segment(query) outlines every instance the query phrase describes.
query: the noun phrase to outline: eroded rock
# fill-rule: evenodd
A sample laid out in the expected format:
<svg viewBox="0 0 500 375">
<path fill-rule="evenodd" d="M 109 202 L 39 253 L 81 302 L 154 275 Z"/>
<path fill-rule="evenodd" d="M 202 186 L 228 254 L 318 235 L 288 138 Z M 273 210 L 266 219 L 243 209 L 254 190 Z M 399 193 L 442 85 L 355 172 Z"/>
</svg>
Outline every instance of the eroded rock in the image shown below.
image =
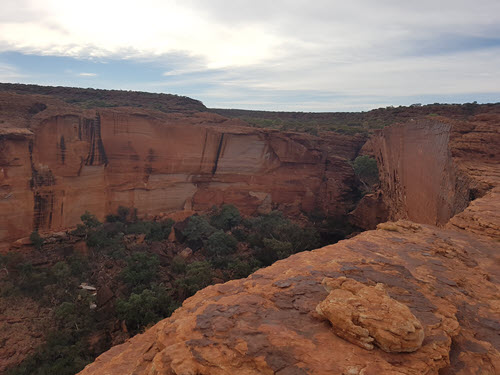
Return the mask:
<svg viewBox="0 0 500 375">
<path fill-rule="evenodd" d="M 324 278 L 322 283 L 326 290 L 330 292 L 326 299 L 316 306 L 316 311 L 331 322 L 334 332 L 339 336 L 350 342 L 368 350 L 373 350 L 374 344 L 387 352 L 412 352 L 418 350 L 422 345 L 424 337 L 424 331 L 421 323 L 411 312 L 407 306 L 389 297 L 384 290 L 383 284 L 379 283 L 374 286 L 367 286 L 354 280 L 342 276 L 336 279 Z"/>
</svg>

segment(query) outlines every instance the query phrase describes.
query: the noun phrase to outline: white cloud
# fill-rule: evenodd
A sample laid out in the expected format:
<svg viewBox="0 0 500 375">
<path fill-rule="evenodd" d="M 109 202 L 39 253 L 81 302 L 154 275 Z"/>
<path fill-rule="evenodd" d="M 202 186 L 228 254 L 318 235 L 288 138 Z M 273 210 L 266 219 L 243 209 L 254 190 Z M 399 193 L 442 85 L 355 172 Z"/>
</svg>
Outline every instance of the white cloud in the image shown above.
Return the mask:
<svg viewBox="0 0 500 375">
<path fill-rule="evenodd" d="M 186 57 L 173 64 L 169 61 L 164 64 L 171 70 L 164 71 L 165 87 L 180 87 L 184 85 L 209 85 L 232 89 L 261 90 L 263 97 L 267 91 L 318 91 L 343 95 L 391 95 L 446 94 L 472 92 L 498 92 L 500 81 L 500 0 L 423 0 L 416 2 L 403 2 L 399 0 L 353 0 L 349 2 L 337 0 L 231 0 L 140 0 L 90 0 L 82 1 L 52 0 L 2 0 L 2 13 L 0 17 L 0 50 L 84 58 L 115 58 L 161 60 L 168 54 Z M 488 48 L 473 48 L 475 44 L 489 44 Z M 94 73 L 79 73 L 89 78 Z M 193 93 L 195 97 L 205 100 L 204 96 Z M 207 99 L 213 98 L 206 90 Z"/>
<path fill-rule="evenodd" d="M 79 76 L 86 77 L 96 77 L 97 75 L 96 73 L 82 72 L 78 74 Z"/>
</svg>

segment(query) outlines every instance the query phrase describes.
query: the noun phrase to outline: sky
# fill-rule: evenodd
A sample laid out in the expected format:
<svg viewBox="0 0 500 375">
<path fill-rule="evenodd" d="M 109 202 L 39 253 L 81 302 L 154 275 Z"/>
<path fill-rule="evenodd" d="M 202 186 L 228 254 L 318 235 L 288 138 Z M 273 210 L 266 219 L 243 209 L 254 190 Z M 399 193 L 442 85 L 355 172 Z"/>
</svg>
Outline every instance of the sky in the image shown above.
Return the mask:
<svg viewBox="0 0 500 375">
<path fill-rule="evenodd" d="M 358 111 L 388 106 L 435 103 L 500 102 L 500 0 L 434 0 L 430 1 L 372 0 L 250 0 L 119 0 L 0 0 L 0 82 L 10 82 L 170 93 L 187 96 L 200 100 L 208 107 L 295 111 Z"/>
</svg>

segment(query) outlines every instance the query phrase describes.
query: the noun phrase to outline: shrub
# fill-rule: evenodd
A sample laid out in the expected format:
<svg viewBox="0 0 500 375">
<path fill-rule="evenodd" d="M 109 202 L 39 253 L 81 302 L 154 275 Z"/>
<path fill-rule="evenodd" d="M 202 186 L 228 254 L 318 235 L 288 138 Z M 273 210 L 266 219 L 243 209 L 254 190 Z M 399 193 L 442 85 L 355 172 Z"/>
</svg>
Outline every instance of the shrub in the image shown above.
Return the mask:
<svg viewBox="0 0 500 375">
<path fill-rule="evenodd" d="M 165 221 L 159 222 L 151 222 L 150 229 L 146 236 L 146 240 L 151 241 L 162 241 L 167 240 L 171 232 L 172 227 L 175 222 L 170 219 Z"/>
<path fill-rule="evenodd" d="M 211 235 L 206 242 L 205 248 L 207 253 L 210 257 L 224 257 L 235 252 L 237 248 L 238 241 L 232 236 L 223 232 L 222 230 L 218 230 Z"/>
<path fill-rule="evenodd" d="M 379 183 L 378 170 L 376 160 L 366 155 L 356 157 L 352 164 L 355 174 L 366 187 Z"/>
<path fill-rule="evenodd" d="M 186 262 L 184 258 L 178 255 L 177 255 L 173 257 L 170 269 L 175 273 L 181 274 L 185 273 L 187 265 L 186 266 Z"/>
<path fill-rule="evenodd" d="M 177 281 L 177 284 L 179 288 L 180 300 L 190 296 L 194 294 L 199 290 L 204 288 L 212 283 L 213 273 L 210 263 L 203 261 L 198 261 L 190 264 L 186 267 L 186 273 L 184 278 Z"/>
<path fill-rule="evenodd" d="M 157 275 L 159 266 L 159 261 L 157 256 L 153 254 L 149 254 L 142 252 L 138 252 L 127 258 L 127 267 L 122 271 L 121 276 L 124 282 L 136 293 L 148 288 Z"/>
<path fill-rule="evenodd" d="M 210 224 L 216 228 L 222 230 L 227 231 L 240 224 L 241 220 L 241 216 L 237 208 L 233 205 L 223 205 L 220 209 L 215 211 L 212 215 L 210 219 Z"/>
<path fill-rule="evenodd" d="M 81 339 L 80 335 L 57 331 L 48 335 L 46 343 L 40 346 L 35 353 L 26 358 L 19 366 L 9 371 L 7 375 L 47 375 L 51 374 L 64 375 L 72 375 L 79 372 L 89 363 L 93 360 L 93 356 L 88 352 L 88 345 L 84 339 Z"/>
<path fill-rule="evenodd" d="M 189 221 L 186 227 L 183 231 L 183 235 L 186 237 L 187 244 L 194 250 L 200 249 L 203 245 L 203 241 L 207 239 L 216 229 L 211 225 L 209 223 L 204 217 L 195 215 L 189 218 Z"/>
<path fill-rule="evenodd" d="M 156 322 L 166 317 L 170 316 L 173 311 L 178 307 L 169 294 L 166 289 L 161 286 L 154 286 L 150 289 L 145 289 L 140 293 L 132 293 L 128 299 L 119 299 L 116 303 L 116 309 L 119 319 L 124 320 L 129 328 L 133 331 L 137 332 L 148 325 Z"/>
<path fill-rule="evenodd" d="M 40 251 L 44 243 L 44 241 L 39 234 L 38 231 L 33 231 L 30 236 L 30 240 L 35 248 Z"/>
<path fill-rule="evenodd" d="M 95 215 L 91 214 L 87 211 L 80 217 L 84 225 L 87 229 L 96 228 L 100 226 L 102 224 L 97 219 Z"/>
<path fill-rule="evenodd" d="M 246 260 L 238 258 L 229 263 L 227 268 L 229 272 L 229 276 L 228 279 L 233 279 L 244 278 L 248 276 L 255 271 L 260 268 L 260 264 L 258 260 L 253 258 Z"/>
<path fill-rule="evenodd" d="M 265 265 L 269 265 L 279 259 L 282 259 L 296 252 L 308 250 L 315 248 L 320 244 L 320 240 L 319 235 L 314 228 L 303 228 L 287 219 L 279 211 L 274 211 L 269 214 L 246 220 L 244 224 L 250 233 L 248 239 L 250 246 L 255 249 L 257 259 Z"/>
<path fill-rule="evenodd" d="M 80 334 L 89 333 L 93 327 L 94 320 L 92 315 L 93 313 L 90 309 L 90 302 L 92 301 L 92 297 L 88 293 L 84 292 L 79 295 L 78 301 L 74 302 L 70 302 L 66 301 L 60 304 L 55 310 L 55 316 L 59 329 L 76 332 Z"/>
<path fill-rule="evenodd" d="M 65 262 L 61 261 L 57 263 L 51 268 L 51 273 L 56 283 L 63 285 L 68 283 L 68 279 L 70 279 L 71 275 L 71 269 L 69 265 Z"/>
<path fill-rule="evenodd" d="M 174 222 L 173 220 L 169 219 L 169 220 L 158 222 L 138 221 L 127 226 L 126 232 L 130 234 L 132 233 L 137 234 L 146 234 L 146 241 L 162 241 L 167 240 Z"/>
</svg>

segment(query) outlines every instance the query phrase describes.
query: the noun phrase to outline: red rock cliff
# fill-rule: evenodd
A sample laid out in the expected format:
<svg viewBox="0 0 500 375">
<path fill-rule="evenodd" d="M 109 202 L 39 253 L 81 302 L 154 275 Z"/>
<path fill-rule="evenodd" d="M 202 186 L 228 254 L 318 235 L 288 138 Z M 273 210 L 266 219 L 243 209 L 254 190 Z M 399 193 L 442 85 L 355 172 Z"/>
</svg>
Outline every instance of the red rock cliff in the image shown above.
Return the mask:
<svg viewBox="0 0 500 375">
<path fill-rule="evenodd" d="M 498 130 L 500 116 L 482 114 L 461 122 L 444 119 L 440 121 L 426 120 L 412 121 L 407 124 L 385 128 L 370 140 L 378 162 L 384 201 L 390 212 L 389 216 L 392 220 L 409 219 L 416 222 L 440 225 L 447 223 L 449 219 L 466 208 L 470 201 L 482 195 L 493 186 L 491 179 L 495 177 L 495 166 L 500 158 L 500 137 Z"/>
<path fill-rule="evenodd" d="M 190 298 L 171 316 L 145 332 L 103 354 L 81 374 L 334 374 L 344 375 L 413 374 L 455 375 L 476 374 L 494 375 L 500 373 L 500 308 L 499 303 L 500 262 L 498 247 L 500 222 L 499 167 L 490 156 L 469 153 L 469 157 L 453 161 L 448 150 L 449 126 L 426 123 L 386 130 L 379 141 L 378 155 L 384 155 L 383 172 L 393 178 L 394 183 L 385 182 L 385 188 L 404 188 L 401 192 L 387 192 L 397 205 L 397 211 L 420 220 L 441 223 L 459 207 L 455 204 L 463 199 L 461 187 L 454 190 L 449 167 L 456 161 L 458 169 L 479 186 L 488 185 L 490 191 L 473 201 L 469 208 L 452 218 L 446 229 L 431 225 L 402 221 L 381 224 L 378 229 L 315 251 L 299 253 L 259 271 L 247 278 L 209 287 Z M 388 353 L 378 348 L 367 350 L 335 335 L 329 323 L 317 314 L 315 307 L 329 295 L 320 284 L 325 277 L 351 279 L 365 285 L 366 293 L 379 282 L 390 298 L 408 307 L 426 334 L 421 347 L 412 353 Z M 364 331 L 356 317 L 345 316 L 351 327 L 335 327 L 356 342 L 355 332 Z M 381 318 L 372 322 L 385 338 L 391 331 L 393 322 Z M 478 139 L 482 133 L 472 131 L 461 138 Z M 401 148 L 389 149 L 386 145 L 395 141 Z M 420 199 L 426 210 L 422 209 L 414 202 Z M 414 167 L 413 172 L 405 169 L 408 164 Z M 364 316 L 374 315 L 375 311 L 368 311 Z M 420 189 L 409 187 L 411 181 Z"/>
<path fill-rule="evenodd" d="M 0 93 L 2 121 L 0 131 L 0 242 L 13 240 L 28 235 L 32 230 L 55 231 L 76 225 L 86 209 L 101 219 L 119 206 L 136 207 L 140 216 L 187 209 L 202 210 L 224 203 L 234 203 L 246 214 L 265 207 L 277 208 L 290 212 L 320 208 L 331 215 L 343 215 L 353 206 L 354 173 L 347 161 L 355 156 L 364 141 L 362 137 L 331 135 L 322 138 L 301 134 L 261 130 L 242 126 L 243 122 L 208 113 L 170 114 L 131 108 L 92 110 L 83 110 L 43 97 Z"/>
</svg>

